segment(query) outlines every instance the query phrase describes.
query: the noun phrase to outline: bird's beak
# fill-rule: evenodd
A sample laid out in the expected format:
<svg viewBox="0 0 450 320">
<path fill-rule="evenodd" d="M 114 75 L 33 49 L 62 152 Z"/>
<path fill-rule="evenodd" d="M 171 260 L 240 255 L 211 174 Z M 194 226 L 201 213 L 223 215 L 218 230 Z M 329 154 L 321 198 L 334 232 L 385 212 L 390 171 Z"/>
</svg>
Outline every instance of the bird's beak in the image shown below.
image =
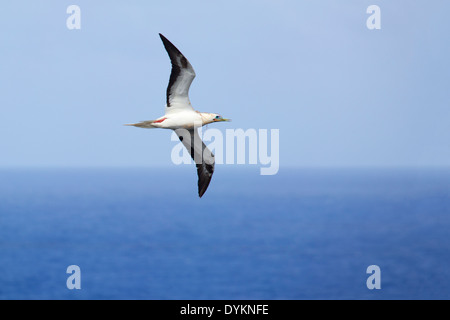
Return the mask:
<svg viewBox="0 0 450 320">
<path fill-rule="evenodd" d="M 214 119 L 215 122 L 219 122 L 224 121 L 229 122 L 232 120 L 230 119 L 221 118 L 219 119 Z"/>
</svg>

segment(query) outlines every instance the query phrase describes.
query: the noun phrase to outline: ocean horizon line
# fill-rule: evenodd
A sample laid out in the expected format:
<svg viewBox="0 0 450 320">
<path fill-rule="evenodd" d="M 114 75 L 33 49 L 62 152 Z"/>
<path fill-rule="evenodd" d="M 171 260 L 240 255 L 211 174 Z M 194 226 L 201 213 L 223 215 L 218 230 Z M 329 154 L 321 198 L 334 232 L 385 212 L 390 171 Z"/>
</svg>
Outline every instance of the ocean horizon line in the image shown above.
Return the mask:
<svg viewBox="0 0 450 320">
<path fill-rule="evenodd" d="M 60 165 L 38 165 L 34 166 L 18 165 L 0 165 L 0 170 L 14 170 L 23 169 L 28 170 L 69 169 L 129 169 L 148 170 L 166 168 L 170 169 L 177 168 L 181 168 L 193 166 L 195 164 L 181 164 L 179 165 L 161 165 L 143 166 L 121 165 L 107 165 L 103 166 L 97 165 L 70 165 L 66 166 Z M 291 170 L 293 169 L 298 170 L 308 169 L 309 170 L 335 170 L 340 169 L 344 170 L 351 169 L 371 169 L 375 170 L 382 169 L 391 170 L 404 169 L 419 170 L 423 169 L 450 170 L 450 165 L 338 165 L 334 166 L 316 165 L 285 165 L 280 167 L 280 171 Z M 259 170 L 261 166 L 246 164 L 216 164 L 217 167 L 226 168 L 253 170 Z"/>
</svg>

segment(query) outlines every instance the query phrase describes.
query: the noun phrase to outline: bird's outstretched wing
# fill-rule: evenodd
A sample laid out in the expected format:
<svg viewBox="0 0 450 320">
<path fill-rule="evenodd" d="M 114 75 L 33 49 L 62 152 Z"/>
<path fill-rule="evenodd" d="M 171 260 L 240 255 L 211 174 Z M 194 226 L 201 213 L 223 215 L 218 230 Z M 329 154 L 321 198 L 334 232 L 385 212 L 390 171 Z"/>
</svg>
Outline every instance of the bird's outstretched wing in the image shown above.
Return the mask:
<svg viewBox="0 0 450 320">
<path fill-rule="evenodd" d="M 168 40 L 161 34 L 159 34 L 162 41 L 171 61 L 172 67 L 170 78 L 166 93 L 166 112 L 170 112 L 179 109 L 193 109 L 190 103 L 188 95 L 189 89 L 192 82 L 196 75 L 194 70 L 189 62 L 183 54 Z"/>
<path fill-rule="evenodd" d="M 185 129 L 176 129 L 175 131 L 178 136 L 180 140 L 190 153 L 195 163 L 197 168 L 198 180 L 198 189 L 199 197 L 202 197 L 209 185 L 214 171 L 215 162 L 214 155 L 206 146 L 203 142 L 198 134 L 197 129 L 193 129 L 189 130 Z"/>
</svg>

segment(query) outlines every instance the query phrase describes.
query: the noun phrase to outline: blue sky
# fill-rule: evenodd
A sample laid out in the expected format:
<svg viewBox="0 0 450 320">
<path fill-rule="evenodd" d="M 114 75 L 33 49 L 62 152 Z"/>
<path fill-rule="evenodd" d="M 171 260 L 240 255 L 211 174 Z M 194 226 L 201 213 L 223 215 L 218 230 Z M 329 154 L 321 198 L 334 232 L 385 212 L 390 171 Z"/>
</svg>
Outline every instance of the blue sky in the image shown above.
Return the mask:
<svg viewBox="0 0 450 320">
<path fill-rule="evenodd" d="M 308 1 L 229 1 L 220 3 L 208 1 L 166 1 L 158 3 L 143 1 L 115 1 L 69 1 L 3 1 L 0 5 L 1 62 L 0 67 L 0 166 L 156 166 L 171 165 L 170 155 L 175 142 L 170 141 L 170 131 L 146 130 L 122 126 L 127 123 L 157 118 L 163 114 L 166 88 L 170 71 L 170 62 L 158 36 L 160 31 L 185 54 L 198 74 L 190 91 L 191 102 L 197 110 L 220 113 L 234 122 L 216 124 L 217 128 L 280 129 L 280 166 L 450 166 L 450 44 L 448 40 L 450 3 L 443 1 Z M 366 8 L 374 3 L 381 8 L 381 30 L 368 30 Z M 81 8 L 81 30 L 67 30 L 67 6 L 75 4 Z"/>
</svg>

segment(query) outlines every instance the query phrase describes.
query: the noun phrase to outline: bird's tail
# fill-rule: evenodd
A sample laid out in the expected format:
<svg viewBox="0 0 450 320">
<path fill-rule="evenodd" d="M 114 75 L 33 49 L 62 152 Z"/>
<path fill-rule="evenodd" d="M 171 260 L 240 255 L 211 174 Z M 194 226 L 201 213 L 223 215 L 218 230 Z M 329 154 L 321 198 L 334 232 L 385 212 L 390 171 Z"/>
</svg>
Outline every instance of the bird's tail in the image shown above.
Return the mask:
<svg viewBox="0 0 450 320">
<path fill-rule="evenodd" d="M 148 121 L 143 121 L 138 123 L 130 124 L 124 124 L 127 126 L 133 126 L 143 128 L 158 128 L 152 124 L 156 121 L 154 120 L 150 120 Z"/>
</svg>

